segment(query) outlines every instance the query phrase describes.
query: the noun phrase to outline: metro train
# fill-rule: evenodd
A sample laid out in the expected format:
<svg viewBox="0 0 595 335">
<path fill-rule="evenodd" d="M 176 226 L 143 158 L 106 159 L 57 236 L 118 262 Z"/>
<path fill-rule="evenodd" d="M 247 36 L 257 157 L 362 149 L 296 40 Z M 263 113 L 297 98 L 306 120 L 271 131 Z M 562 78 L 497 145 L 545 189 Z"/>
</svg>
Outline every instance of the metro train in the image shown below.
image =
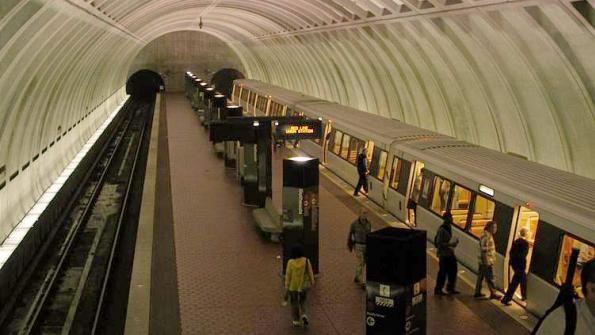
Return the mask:
<svg viewBox="0 0 595 335">
<path fill-rule="evenodd" d="M 580 293 L 580 266 L 595 256 L 595 180 L 579 176 L 403 123 L 397 120 L 382 117 L 258 81 L 242 79 L 234 81 L 231 101 L 242 106 L 245 114 L 277 116 L 301 115 L 322 120 L 323 133 L 320 139 L 300 142 L 300 149 L 310 156 L 319 158 L 321 164 L 353 186 L 357 183 L 356 157 L 361 148 L 367 147 L 370 175 L 368 197 L 411 227 L 427 230 L 428 239 L 432 240 L 441 222 L 441 217 L 447 210 L 452 213 L 454 221 L 453 235 L 460 240 L 456 252 L 459 262 L 476 273 L 478 268 L 478 240 L 486 223 L 491 220 L 498 222 L 498 231 L 495 236 L 497 259 L 494 269 L 496 286 L 504 291 L 513 275 L 508 266 L 509 248 L 523 226 L 529 230 L 530 251 L 528 257 L 528 299 L 522 302 L 518 293 L 514 299 L 533 314 L 541 315 L 551 306 L 566 275 L 572 248 L 580 249 L 577 269 L 574 275 L 574 283 Z"/>
</svg>

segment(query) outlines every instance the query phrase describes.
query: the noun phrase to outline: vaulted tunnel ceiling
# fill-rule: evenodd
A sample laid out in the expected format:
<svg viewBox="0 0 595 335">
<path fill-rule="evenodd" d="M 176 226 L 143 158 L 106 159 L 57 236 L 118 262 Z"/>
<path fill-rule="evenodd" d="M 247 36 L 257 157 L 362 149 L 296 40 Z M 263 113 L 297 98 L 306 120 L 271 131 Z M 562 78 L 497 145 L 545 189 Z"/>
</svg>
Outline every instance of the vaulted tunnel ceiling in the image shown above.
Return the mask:
<svg viewBox="0 0 595 335">
<path fill-rule="evenodd" d="M 8 223 L 0 228 L 0 240 L 58 174 L 116 104 L 124 98 L 122 90 L 135 58 L 147 44 L 168 33 L 191 30 L 211 34 L 226 43 L 238 56 L 248 77 L 269 82 L 450 135 L 500 151 L 513 153 L 556 168 L 595 178 L 595 28 L 594 0 L 207 0 L 0 0 L 0 186 L 0 221 Z"/>
</svg>

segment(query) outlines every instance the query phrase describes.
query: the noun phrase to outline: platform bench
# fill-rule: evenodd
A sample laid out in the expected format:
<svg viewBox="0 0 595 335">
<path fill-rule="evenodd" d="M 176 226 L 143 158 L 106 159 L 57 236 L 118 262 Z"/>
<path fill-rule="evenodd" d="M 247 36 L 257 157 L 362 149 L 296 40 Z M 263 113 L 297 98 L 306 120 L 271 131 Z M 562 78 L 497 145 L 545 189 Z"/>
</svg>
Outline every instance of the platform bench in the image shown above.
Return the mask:
<svg viewBox="0 0 595 335">
<path fill-rule="evenodd" d="M 252 213 L 255 220 L 260 229 L 264 232 L 270 235 L 271 241 L 276 242 L 280 242 L 280 235 L 282 231 L 282 227 L 281 216 L 278 211 L 272 203 L 272 199 L 267 197 L 265 201 L 265 208 L 260 208 L 254 209 Z"/>
</svg>

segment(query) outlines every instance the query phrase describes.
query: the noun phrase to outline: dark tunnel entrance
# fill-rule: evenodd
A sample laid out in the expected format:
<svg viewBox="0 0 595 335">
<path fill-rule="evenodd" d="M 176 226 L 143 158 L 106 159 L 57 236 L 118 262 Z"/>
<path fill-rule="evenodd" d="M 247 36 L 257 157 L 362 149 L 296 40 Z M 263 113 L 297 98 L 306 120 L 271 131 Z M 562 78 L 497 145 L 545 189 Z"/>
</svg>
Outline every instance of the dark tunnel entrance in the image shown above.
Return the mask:
<svg viewBox="0 0 595 335">
<path fill-rule="evenodd" d="M 226 68 L 218 71 L 214 74 L 211 80 L 211 84 L 215 86 L 216 90 L 221 93 L 228 97 L 231 97 L 233 82 L 236 79 L 244 79 L 245 77 L 241 72 L 235 69 Z"/>
<path fill-rule="evenodd" d="M 161 76 L 157 73 L 153 71 L 144 69 L 136 72 L 127 80 L 126 87 L 126 92 L 132 96 L 143 99 L 152 100 L 157 92 L 159 92 L 161 87 L 164 87 L 164 82 Z"/>
</svg>

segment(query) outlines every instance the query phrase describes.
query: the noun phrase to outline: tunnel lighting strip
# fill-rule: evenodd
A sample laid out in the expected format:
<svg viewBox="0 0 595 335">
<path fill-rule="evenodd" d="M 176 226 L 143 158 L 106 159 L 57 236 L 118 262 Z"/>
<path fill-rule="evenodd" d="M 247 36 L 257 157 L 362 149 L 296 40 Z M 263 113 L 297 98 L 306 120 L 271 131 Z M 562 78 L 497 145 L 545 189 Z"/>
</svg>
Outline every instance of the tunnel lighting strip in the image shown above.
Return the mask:
<svg viewBox="0 0 595 335">
<path fill-rule="evenodd" d="M 101 126 L 100 126 L 60 175 L 43 194 L 0 246 L 0 271 L 18 246 L 23 240 L 29 231 L 35 224 L 38 220 L 40 216 L 61 189 L 89 151 L 113 120 L 128 99 L 129 95 L 126 95 L 126 99 L 112 112 Z"/>
</svg>

